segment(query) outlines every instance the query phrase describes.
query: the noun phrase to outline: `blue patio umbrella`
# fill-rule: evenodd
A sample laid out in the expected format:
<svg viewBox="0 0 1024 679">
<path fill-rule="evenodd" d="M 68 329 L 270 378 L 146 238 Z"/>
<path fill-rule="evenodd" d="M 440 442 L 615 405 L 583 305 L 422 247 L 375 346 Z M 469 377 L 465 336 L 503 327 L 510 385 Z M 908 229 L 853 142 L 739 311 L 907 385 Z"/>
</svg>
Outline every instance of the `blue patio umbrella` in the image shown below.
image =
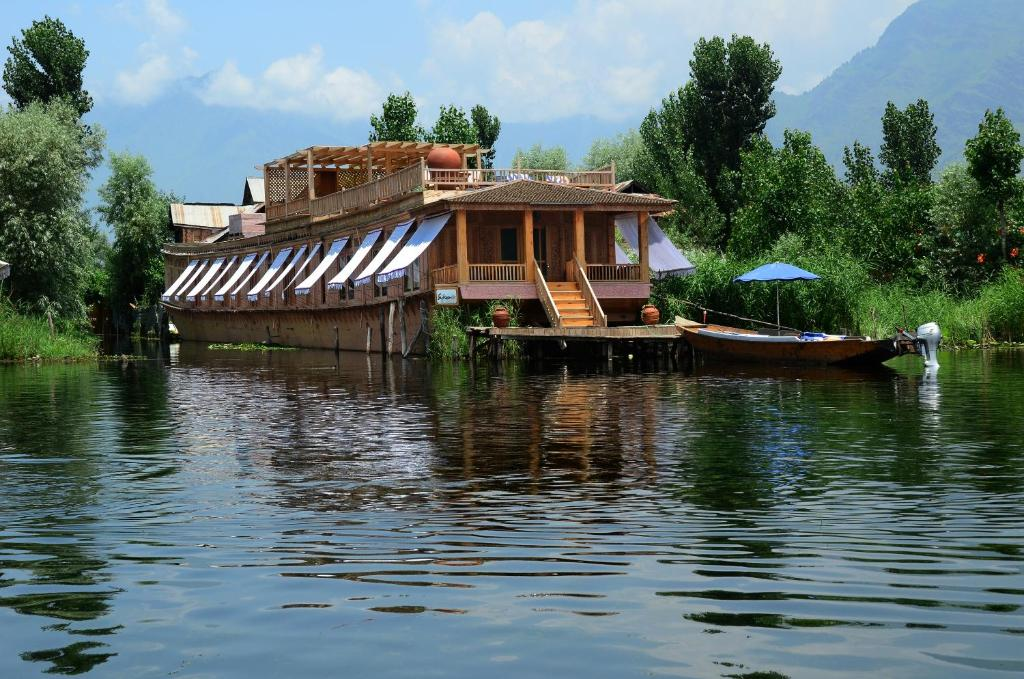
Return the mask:
<svg viewBox="0 0 1024 679">
<path fill-rule="evenodd" d="M 802 280 L 811 280 L 820 279 L 817 275 L 792 265 L 781 262 L 773 262 L 759 267 L 734 278 L 734 282 L 775 281 L 776 288 L 777 328 L 781 328 L 780 321 L 779 281 Z"/>
</svg>

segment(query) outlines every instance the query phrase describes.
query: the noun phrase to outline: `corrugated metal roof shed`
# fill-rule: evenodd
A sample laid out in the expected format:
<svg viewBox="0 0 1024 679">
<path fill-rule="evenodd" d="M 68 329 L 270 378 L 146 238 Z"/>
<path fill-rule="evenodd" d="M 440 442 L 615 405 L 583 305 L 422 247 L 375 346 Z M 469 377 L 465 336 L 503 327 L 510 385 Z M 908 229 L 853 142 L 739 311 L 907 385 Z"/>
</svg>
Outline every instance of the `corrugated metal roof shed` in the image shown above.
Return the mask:
<svg viewBox="0 0 1024 679">
<path fill-rule="evenodd" d="M 172 223 L 175 228 L 186 227 L 193 227 L 213 229 L 223 229 L 228 227 L 230 216 L 234 214 L 246 214 L 254 211 L 254 206 L 250 205 L 240 206 L 232 205 L 171 203 L 170 210 Z"/>
<path fill-rule="evenodd" d="M 263 177 L 247 177 L 245 184 L 242 203 L 244 205 L 252 205 L 265 202 L 265 186 Z"/>
<path fill-rule="evenodd" d="M 0 281 L 8 277 L 10 273 L 10 266 L 7 262 L 0 261 Z"/>
</svg>

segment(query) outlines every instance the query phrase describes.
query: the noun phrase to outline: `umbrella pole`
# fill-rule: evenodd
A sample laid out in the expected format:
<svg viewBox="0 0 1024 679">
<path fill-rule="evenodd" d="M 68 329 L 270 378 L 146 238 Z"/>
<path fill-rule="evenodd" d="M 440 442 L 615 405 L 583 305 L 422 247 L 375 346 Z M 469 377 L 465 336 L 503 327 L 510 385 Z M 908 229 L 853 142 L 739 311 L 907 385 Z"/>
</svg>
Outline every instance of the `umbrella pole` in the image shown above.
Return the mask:
<svg viewBox="0 0 1024 679">
<path fill-rule="evenodd" d="M 779 287 L 779 283 L 780 282 L 776 281 L 776 293 L 777 327 L 777 331 L 781 332 L 780 317 L 780 306 Z"/>
</svg>

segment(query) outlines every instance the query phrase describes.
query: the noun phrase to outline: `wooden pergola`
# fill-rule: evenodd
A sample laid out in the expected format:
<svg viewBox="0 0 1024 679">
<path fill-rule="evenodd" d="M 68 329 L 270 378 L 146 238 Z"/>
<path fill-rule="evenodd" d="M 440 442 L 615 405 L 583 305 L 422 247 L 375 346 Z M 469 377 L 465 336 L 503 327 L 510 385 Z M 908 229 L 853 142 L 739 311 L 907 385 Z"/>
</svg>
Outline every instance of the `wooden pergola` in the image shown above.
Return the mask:
<svg viewBox="0 0 1024 679">
<path fill-rule="evenodd" d="M 459 153 L 464 169 L 470 157 L 480 158 L 487 149 L 481 148 L 479 144 L 443 144 L 422 142 L 378 141 L 358 146 L 311 146 L 265 164 L 266 168 L 280 168 L 286 171 L 306 169 L 311 173 L 317 169 L 344 169 L 379 170 L 386 174 L 414 163 L 428 155 L 434 148 L 450 148 Z"/>
</svg>

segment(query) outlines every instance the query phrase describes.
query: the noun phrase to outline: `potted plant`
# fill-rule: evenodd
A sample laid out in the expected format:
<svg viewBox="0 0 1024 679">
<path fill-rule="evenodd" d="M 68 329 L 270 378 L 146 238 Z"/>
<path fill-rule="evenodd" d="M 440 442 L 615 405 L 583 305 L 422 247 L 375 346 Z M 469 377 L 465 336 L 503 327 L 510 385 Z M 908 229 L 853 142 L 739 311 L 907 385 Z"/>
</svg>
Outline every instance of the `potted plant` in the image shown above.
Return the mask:
<svg viewBox="0 0 1024 679">
<path fill-rule="evenodd" d="M 641 319 L 644 325 L 656 325 L 660 320 L 660 311 L 655 305 L 648 303 L 641 308 Z"/>
<path fill-rule="evenodd" d="M 493 308 L 491 316 L 492 316 L 492 326 L 499 328 L 506 328 L 510 325 L 511 316 L 508 310 L 505 306 L 499 304 Z"/>
</svg>

